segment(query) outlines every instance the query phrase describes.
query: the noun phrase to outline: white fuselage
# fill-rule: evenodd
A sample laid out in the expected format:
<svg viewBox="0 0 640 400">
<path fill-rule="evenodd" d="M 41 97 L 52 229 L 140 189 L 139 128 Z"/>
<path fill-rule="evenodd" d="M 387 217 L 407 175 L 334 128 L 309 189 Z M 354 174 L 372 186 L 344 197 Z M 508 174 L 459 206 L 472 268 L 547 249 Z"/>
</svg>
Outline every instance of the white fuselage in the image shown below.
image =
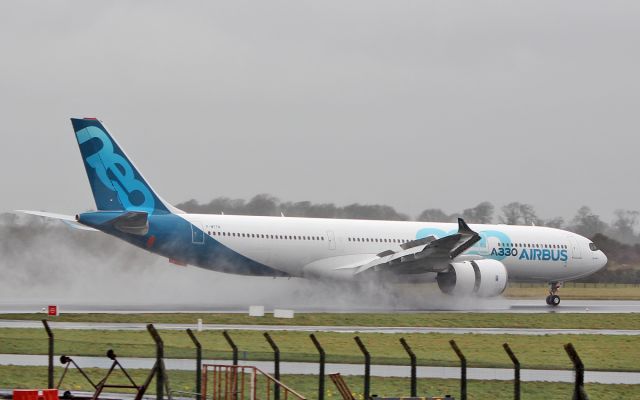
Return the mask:
<svg viewBox="0 0 640 400">
<path fill-rule="evenodd" d="M 429 236 L 441 237 L 456 233 L 457 224 L 395 221 L 347 220 L 336 219 L 180 214 L 180 216 L 229 249 L 257 262 L 295 277 L 323 277 L 348 278 L 353 276 L 353 270 L 349 268 L 364 264 L 376 258 L 379 253 L 388 250 L 399 251 L 401 243 Z M 577 279 L 595 272 L 606 264 L 607 258 L 601 251 L 591 249 L 592 244 L 588 239 L 573 233 L 553 228 L 530 226 L 492 225 L 472 224 L 471 228 L 483 238 L 460 257 L 471 255 L 501 261 L 507 270 L 509 279 L 553 282 Z"/>
</svg>

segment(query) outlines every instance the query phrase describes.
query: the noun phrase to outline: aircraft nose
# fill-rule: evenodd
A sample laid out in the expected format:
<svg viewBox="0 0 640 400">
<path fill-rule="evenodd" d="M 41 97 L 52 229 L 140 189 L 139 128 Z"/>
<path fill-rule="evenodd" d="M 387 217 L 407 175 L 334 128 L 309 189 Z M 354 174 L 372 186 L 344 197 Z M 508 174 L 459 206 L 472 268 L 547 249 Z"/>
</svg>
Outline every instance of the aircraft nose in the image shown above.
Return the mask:
<svg viewBox="0 0 640 400">
<path fill-rule="evenodd" d="M 605 267 L 608 261 L 608 259 L 604 252 L 600 251 L 600 257 L 598 257 L 598 269 L 601 269 Z"/>
</svg>

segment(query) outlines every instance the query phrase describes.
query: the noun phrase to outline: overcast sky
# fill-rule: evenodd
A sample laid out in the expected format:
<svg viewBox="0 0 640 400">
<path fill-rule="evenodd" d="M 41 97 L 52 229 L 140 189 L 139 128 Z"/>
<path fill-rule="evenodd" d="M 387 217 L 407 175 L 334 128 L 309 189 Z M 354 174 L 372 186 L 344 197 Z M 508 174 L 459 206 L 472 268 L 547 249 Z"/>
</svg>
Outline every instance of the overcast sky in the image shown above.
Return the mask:
<svg viewBox="0 0 640 400">
<path fill-rule="evenodd" d="M 177 203 L 193 198 L 203 202 L 219 196 L 246 198 L 266 192 L 285 200 L 345 203 L 388 204 L 414 216 L 424 208 L 439 207 L 451 213 L 489 199 L 499 206 L 514 200 L 533 204 L 542 217 L 572 217 L 579 205 L 588 205 L 608 220 L 615 208 L 640 209 L 640 166 L 638 162 L 640 115 L 640 2 L 543 1 L 519 2 L 453 1 L 231 1 L 226 2 L 90 1 L 0 1 L 0 161 L 2 184 L 0 210 L 41 209 L 71 214 L 95 207 L 68 117 L 99 116 L 155 188 L 168 201 Z"/>
</svg>

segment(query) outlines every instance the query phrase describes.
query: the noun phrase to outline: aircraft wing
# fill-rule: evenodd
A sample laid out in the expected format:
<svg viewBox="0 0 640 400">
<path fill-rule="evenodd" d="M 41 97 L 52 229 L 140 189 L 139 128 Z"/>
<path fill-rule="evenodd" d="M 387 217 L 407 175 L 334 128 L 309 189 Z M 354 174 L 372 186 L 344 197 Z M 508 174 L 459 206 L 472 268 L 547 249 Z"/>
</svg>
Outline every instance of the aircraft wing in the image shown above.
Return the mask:
<svg viewBox="0 0 640 400">
<path fill-rule="evenodd" d="M 470 229 L 463 219 L 459 218 L 458 223 L 459 227 L 457 233 L 437 239 L 432 236 L 405 243 L 401 246 L 402 250 L 398 251 L 388 250 L 379 254 L 377 258 L 356 268 L 354 275 L 378 272 L 388 272 L 403 275 L 445 271 L 449 267 L 449 263 L 455 259 L 481 239 L 478 233 Z"/>
<path fill-rule="evenodd" d="M 71 227 L 77 229 L 89 231 L 98 231 L 98 230 L 81 224 L 77 222 L 74 216 L 67 215 L 61 214 L 38 211 L 20 210 L 16 210 L 16 212 L 39 216 L 48 218 L 57 219 L 61 221 Z"/>
</svg>

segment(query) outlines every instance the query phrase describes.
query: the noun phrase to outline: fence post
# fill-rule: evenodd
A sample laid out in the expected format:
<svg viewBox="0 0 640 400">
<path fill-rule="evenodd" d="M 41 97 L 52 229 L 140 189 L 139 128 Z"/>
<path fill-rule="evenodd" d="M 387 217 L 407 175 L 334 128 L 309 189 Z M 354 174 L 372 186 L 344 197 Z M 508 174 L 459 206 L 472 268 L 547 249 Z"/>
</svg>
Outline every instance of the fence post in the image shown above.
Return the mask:
<svg viewBox="0 0 640 400">
<path fill-rule="evenodd" d="M 354 339 L 364 356 L 365 360 L 364 386 L 364 400 L 368 400 L 370 396 L 370 354 L 364 344 L 357 335 Z"/>
<path fill-rule="evenodd" d="M 47 320 L 42 319 L 42 322 L 48 336 L 48 388 L 53 390 L 54 386 L 54 366 L 53 362 L 54 352 L 54 335 L 49 326 Z"/>
<path fill-rule="evenodd" d="M 197 400 L 200 400 L 202 391 L 201 384 L 202 376 L 201 378 L 202 368 L 202 347 L 195 335 L 189 327 L 186 331 L 196 347 L 196 363 L 197 361 L 196 370 L 196 387 L 195 392 L 199 393 L 196 397 Z"/>
<path fill-rule="evenodd" d="M 164 357 L 164 349 L 163 342 L 153 324 L 148 324 L 147 329 L 154 341 L 156 345 L 156 366 L 157 370 L 156 377 L 156 400 L 163 400 L 164 396 L 164 381 L 165 375 L 163 359 Z"/>
<path fill-rule="evenodd" d="M 520 389 L 520 363 L 508 344 L 509 343 L 504 343 L 503 346 L 504 349 L 510 358 L 514 366 L 514 400 L 520 400 L 521 396 L 520 395 L 521 390 Z"/>
<path fill-rule="evenodd" d="M 575 374 L 575 384 L 574 389 L 573 400 L 588 400 L 588 397 L 584 389 L 584 365 L 581 360 L 577 352 L 572 344 L 568 343 L 569 344 L 564 345 L 565 351 L 566 351 L 574 366 Z"/>
<path fill-rule="evenodd" d="M 222 333 L 227 342 L 232 349 L 233 355 L 233 365 L 236 366 L 238 365 L 238 349 L 236 345 L 226 330 L 222 332 Z"/>
<path fill-rule="evenodd" d="M 411 397 L 417 397 L 417 364 L 416 357 L 413 351 L 404 338 L 400 338 L 400 342 L 409 356 L 411 361 L 411 380 L 410 385 L 411 393 Z"/>
<path fill-rule="evenodd" d="M 278 347 L 269 334 L 265 331 L 264 336 L 270 345 L 273 350 L 274 354 L 274 376 L 279 383 L 280 379 L 280 351 Z M 274 389 L 274 400 L 280 400 L 280 387 L 278 383 L 276 383 Z"/>
<path fill-rule="evenodd" d="M 309 334 L 311 339 L 319 353 L 320 358 L 319 361 L 319 373 L 318 396 L 318 400 L 324 400 L 325 386 L 325 365 L 326 357 L 325 352 L 321 345 L 317 339 L 314 334 Z"/>
<path fill-rule="evenodd" d="M 459 358 L 461 363 L 461 400 L 467 400 L 467 363 L 466 358 L 459 348 L 454 340 L 450 340 L 449 342 L 451 346 Z"/>
</svg>

